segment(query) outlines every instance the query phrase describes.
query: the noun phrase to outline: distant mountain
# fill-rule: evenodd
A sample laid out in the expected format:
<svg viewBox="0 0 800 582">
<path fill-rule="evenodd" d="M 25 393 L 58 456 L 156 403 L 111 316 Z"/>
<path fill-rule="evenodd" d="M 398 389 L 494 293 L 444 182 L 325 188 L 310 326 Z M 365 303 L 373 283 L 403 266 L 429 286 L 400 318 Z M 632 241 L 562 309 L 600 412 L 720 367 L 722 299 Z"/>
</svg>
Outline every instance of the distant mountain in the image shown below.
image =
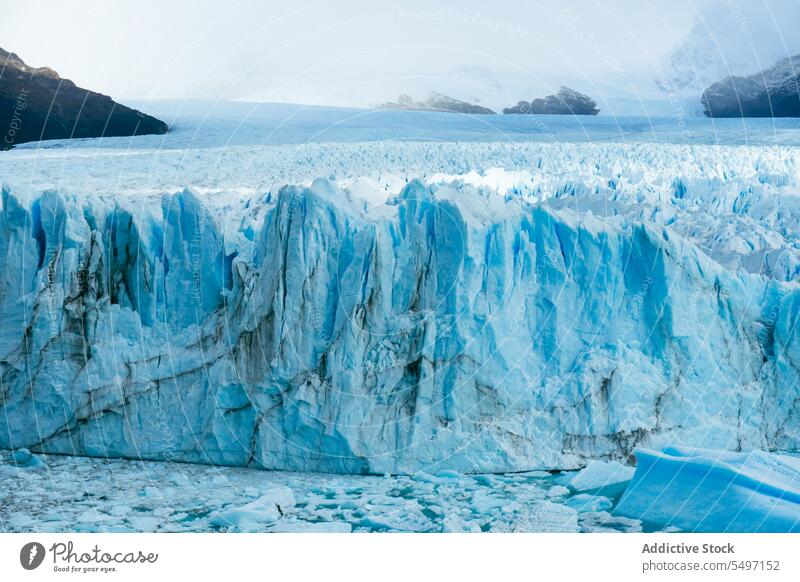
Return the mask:
<svg viewBox="0 0 800 582">
<path fill-rule="evenodd" d="M 770 68 L 756 74 L 744 77 L 730 76 L 713 84 L 704 91 L 701 98 L 706 116 L 713 117 L 800 117 L 800 54 L 789 58 L 783 59 Z"/>
<path fill-rule="evenodd" d="M 0 134 L 0 149 L 7 149 L 19 143 L 42 140 L 110 136 L 127 136 L 164 133 L 169 129 L 165 123 L 153 117 L 114 102 L 110 97 L 78 87 L 73 82 L 61 78 L 53 69 L 28 67 L 16 54 L 0 49 Z"/>
<path fill-rule="evenodd" d="M 656 68 L 658 87 L 664 92 L 676 96 L 696 95 L 714 82 L 729 76 L 747 76 L 758 72 L 766 65 L 800 52 L 800 29 L 796 26 L 800 18 L 800 3 L 795 0 L 772 0 L 766 4 L 761 2 L 733 2 L 726 0 L 699 4 L 694 24 L 687 33 L 659 62 Z"/>
<path fill-rule="evenodd" d="M 423 101 L 415 101 L 409 96 L 404 94 L 400 96 L 396 102 L 387 102 L 379 105 L 379 108 L 386 109 L 431 111 L 473 114 L 491 114 L 495 113 L 493 110 L 463 101 L 435 92 L 431 92 L 427 100 Z"/>
<path fill-rule="evenodd" d="M 542 98 L 537 98 L 530 102 L 521 101 L 515 106 L 503 109 L 503 114 L 554 114 L 577 115 L 597 115 L 599 111 L 594 100 L 586 95 L 562 85 L 558 93 Z"/>
</svg>

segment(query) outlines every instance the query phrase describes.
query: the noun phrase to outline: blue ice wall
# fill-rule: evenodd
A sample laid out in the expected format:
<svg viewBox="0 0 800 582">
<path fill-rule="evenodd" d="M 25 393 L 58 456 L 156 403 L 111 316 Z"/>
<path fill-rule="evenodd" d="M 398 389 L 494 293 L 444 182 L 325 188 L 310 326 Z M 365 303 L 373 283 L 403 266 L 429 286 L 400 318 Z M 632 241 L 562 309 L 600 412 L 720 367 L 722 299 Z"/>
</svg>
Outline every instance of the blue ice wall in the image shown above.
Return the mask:
<svg viewBox="0 0 800 582">
<path fill-rule="evenodd" d="M 797 448 L 800 437 L 800 293 L 793 284 L 722 268 L 691 243 L 665 227 L 602 219 L 566 208 L 556 209 L 458 184 L 431 186 L 414 181 L 385 205 L 369 206 L 324 179 L 305 187 L 289 187 L 245 202 L 234 212 L 190 191 L 139 200 L 71 196 L 56 191 L 17 193 L 4 186 L 0 216 L 0 447 L 24 447 L 48 452 L 188 461 L 284 469 L 363 473 L 407 472 L 430 467 L 472 472 L 578 467 L 587 458 L 629 458 L 635 446 L 657 447 L 680 444 L 732 450 Z"/>
</svg>

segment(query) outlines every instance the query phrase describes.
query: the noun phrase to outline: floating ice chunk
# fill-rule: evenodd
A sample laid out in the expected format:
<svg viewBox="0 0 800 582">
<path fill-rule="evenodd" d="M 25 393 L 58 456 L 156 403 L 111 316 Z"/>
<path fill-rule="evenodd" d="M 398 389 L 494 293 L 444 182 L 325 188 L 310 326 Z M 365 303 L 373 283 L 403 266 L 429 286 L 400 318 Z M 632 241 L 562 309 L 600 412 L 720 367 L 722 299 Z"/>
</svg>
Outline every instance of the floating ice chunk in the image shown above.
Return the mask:
<svg viewBox="0 0 800 582">
<path fill-rule="evenodd" d="M 440 482 L 440 479 L 435 476 L 423 471 L 419 471 L 410 476 L 412 479 L 419 482 L 435 484 Z"/>
<path fill-rule="evenodd" d="M 432 505 L 428 505 L 425 509 L 431 514 L 437 516 L 442 516 L 446 513 L 445 512 L 442 508 L 436 505 L 430 504 Z"/>
<path fill-rule="evenodd" d="M 287 487 L 279 486 L 265 490 L 263 494 L 256 502 L 271 503 L 278 508 L 281 514 L 286 514 L 294 508 L 296 503 L 295 497 L 293 491 Z"/>
<path fill-rule="evenodd" d="M 97 531 L 101 533 L 136 533 L 134 529 L 123 525 L 105 525 L 97 527 Z"/>
<path fill-rule="evenodd" d="M 130 516 L 127 520 L 130 525 L 130 527 L 139 532 L 154 532 L 158 528 L 162 521 L 160 518 L 149 516 Z"/>
<path fill-rule="evenodd" d="M 7 521 L 8 525 L 12 527 L 21 528 L 27 528 L 33 525 L 34 521 L 32 517 L 28 515 L 23 513 L 19 513 L 15 512 L 10 515 Z"/>
<path fill-rule="evenodd" d="M 230 507 L 212 514 L 210 521 L 213 526 L 234 528 L 239 531 L 262 531 L 265 526 L 275 523 L 295 506 L 295 498 L 292 490 L 287 487 L 275 487 L 264 492 L 262 496 L 255 500 L 244 505 L 236 507 Z"/>
<path fill-rule="evenodd" d="M 573 509 L 564 505 L 544 500 L 540 500 L 524 506 L 524 511 L 509 518 L 505 517 L 492 523 L 490 529 L 494 532 L 579 532 L 578 513 Z"/>
<path fill-rule="evenodd" d="M 517 477 L 529 479 L 535 479 L 548 477 L 552 474 L 550 472 L 543 470 L 534 470 L 532 471 L 518 472 L 513 475 Z"/>
<path fill-rule="evenodd" d="M 578 532 L 577 513 L 574 509 L 558 504 L 547 501 L 542 501 L 535 505 L 523 522 L 524 531 L 541 532 Z M 517 530 L 523 531 L 521 527 Z"/>
<path fill-rule="evenodd" d="M 477 533 L 481 531 L 480 526 L 474 522 L 468 522 L 457 515 L 453 514 L 445 517 L 442 524 L 442 533 Z"/>
<path fill-rule="evenodd" d="M 140 496 L 151 498 L 157 497 L 161 496 L 159 491 L 156 487 L 152 486 L 147 486 L 140 492 Z"/>
<path fill-rule="evenodd" d="M 316 522 L 297 521 L 293 522 L 280 522 L 269 531 L 277 533 L 349 533 L 353 530 L 351 524 L 339 521 L 327 522 Z"/>
<path fill-rule="evenodd" d="M 171 480 L 173 484 L 181 486 L 186 486 L 192 484 L 188 476 L 181 472 L 171 475 L 170 481 Z"/>
<path fill-rule="evenodd" d="M 633 476 L 635 469 L 615 461 L 593 461 L 588 462 L 585 468 L 583 469 L 569 481 L 568 485 L 571 490 L 584 493 L 594 493 L 612 497 L 620 495 Z"/>
<path fill-rule="evenodd" d="M 477 484 L 484 486 L 493 486 L 497 481 L 496 476 L 489 474 L 482 474 L 480 475 L 474 475 L 473 477 Z"/>
<path fill-rule="evenodd" d="M 112 518 L 110 516 L 99 512 L 95 509 L 88 509 L 77 516 L 77 521 L 83 523 L 91 523 L 102 522 L 110 520 Z"/>
<path fill-rule="evenodd" d="M 479 515 L 483 515 L 500 508 L 507 503 L 507 500 L 494 495 L 490 490 L 480 490 L 473 493 L 472 504 L 472 510 Z"/>
<path fill-rule="evenodd" d="M 616 515 L 632 517 L 663 527 L 677 527 L 685 531 L 712 532 L 800 532 L 800 459 L 791 456 L 755 451 L 744 453 L 733 453 L 703 449 L 672 447 L 659 452 L 641 449 L 636 454 L 638 463 L 634 477 L 614 511 Z"/>
<path fill-rule="evenodd" d="M 632 519 L 620 516 L 612 515 L 606 511 L 596 511 L 596 512 L 581 513 L 580 518 L 581 531 L 586 532 L 624 532 L 631 533 L 640 532 L 643 530 L 641 521 L 637 519 Z"/>
<path fill-rule="evenodd" d="M 613 507 L 613 503 L 611 499 L 603 496 L 597 496 L 586 494 L 579 494 L 565 500 L 565 504 L 574 509 L 580 513 L 607 511 Z"/>
<path fill-rule="evenodd" d="M 550 488 L 547 492 L 547 497 L 550 498 L 561 497 L 570 493 L 569 489 L 560 485 L 557 485 Z"/>
<path fill-rule="evenodd" d="M 32 453 L 26 448 L 21 448 L 13 451 L 9 456 L 9 462 L 10 462 L 18 467 L 28 468 L 33 469 L 46 467 L 46 463 L 38 456 Z"/>
<path fill-rule="evenodd" d="M 425 515 L 424 510 L 417 499 L 406 499 L 378 494 L 364 499 L 361 507 L 365 515 L 354 524 L 361 528 L 365 528 L 378 531 L 405 531 L 409 532 L 422 531 L 429 531 L 432 526 L 429 518 Z"/>
<path fill-rule="evenodd" d="M 450 470 L 441 470 L 436 473 L 436 477 L 441 479 L 456 480 L 464 479 L 464 475 L 458 471 Z"/>
</svg>

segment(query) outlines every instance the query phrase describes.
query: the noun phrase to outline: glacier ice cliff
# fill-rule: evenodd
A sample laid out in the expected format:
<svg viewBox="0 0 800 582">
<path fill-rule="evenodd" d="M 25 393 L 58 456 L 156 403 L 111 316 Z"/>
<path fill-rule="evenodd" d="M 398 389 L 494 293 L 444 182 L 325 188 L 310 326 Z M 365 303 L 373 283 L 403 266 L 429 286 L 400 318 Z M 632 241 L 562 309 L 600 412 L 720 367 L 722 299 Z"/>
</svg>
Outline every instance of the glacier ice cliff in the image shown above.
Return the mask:
<svg viewBox="0 0 800 582">
<path fill-rule="evenodd" d="M 412 181 L 384 204 L 373 205 L 327 179 L 286 187 L 224 207 L 191 190 L 136 199 L 3 187 L 0 222 L 0 400 L 3 420 L 0 448 L 28 447 L 33 451 L 351 473 L 402 473 L 431 468 L 478 472 L 580 467 L 589 458 L 629 459 L 634 448 L 684 444 L 725 449 L 797 449 L 800 439 L 800 292 L 796 283 L 723 267 L 672 226 L 640 220 L 618 220 L 496 192 L 461 182 L 434 184 Z"/>
</svg>

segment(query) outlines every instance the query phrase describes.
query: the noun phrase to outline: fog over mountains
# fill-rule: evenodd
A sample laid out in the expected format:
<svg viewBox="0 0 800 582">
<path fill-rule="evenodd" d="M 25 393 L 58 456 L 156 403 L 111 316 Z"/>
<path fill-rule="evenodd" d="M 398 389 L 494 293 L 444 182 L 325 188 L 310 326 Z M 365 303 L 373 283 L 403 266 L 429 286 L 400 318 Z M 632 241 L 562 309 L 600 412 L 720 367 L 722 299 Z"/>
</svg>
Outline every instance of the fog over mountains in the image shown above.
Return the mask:
<svg viewBox="0 0 800 582">
<path fill-rule="evenodd" d="M 555 94 L 562 85 L 595 99 L 601 115 L 636 114 L 702 116 L 701 94 L 708 86 L 730 75 L 750 75 L 800 51 L 796 26 L 800 11 L 795 1 L 687 0 L 652 5 L 624 0 L 579 3 L 499 1 L 489 6 L 476 1 L 443 0 L 434 7 L 420 0 L 389 8 L 362 0 L 306 2 L 237 3 L 223 27 L 214 1 L 198 0 L 190 12 L 175 6 L 164 7 L 159 19 L 148 24 L 152 34 L 145 47 L 135 29 L 142 6 L 121 0 L 112 12 L 97 2 L 93 14 L 98 26 L 77 40 L 67 33 L 83 25 L 75 12 L 52 1 L 35 19 L 20 6 L 7 6 L 0 27 L 3 45 L 34 67 L 48 66 L 80 85 L 125 102 L 134 99 L 181 99 L 234 100 L 359 107 L 377 106 L 407 94 L 413 102 L 424 102 L 432 92 L 498 112 L 523 100 Z M 36 28 L 40 36 L 34 40 L 24 31 Z M 114 46 L 113 55 L 102 47 Z"/>
<path fill-rule="evenodd" d="M 714 1 L 698 5 L 693 23 L 685 34 L 675 31 L 676 40 L 670 49 L 660 54 L 653 54 L 650 63 L 631 66 L 613 57 L 595 37 L 584 33 L 585 21 L 567 12 L 558 15 L 556 21 L 582 50 L 606 62 L 610 70 L 596 75 L 584 70 L 537 77 L 490 67 L 466 66 L 442 72 L 439 78 L 428 82 L 431 88 L 458 99 L 500 110 L 533 94 L 554 94 L 562 84 L 596 99 L 602 115 L 679 115 L 691 117 L 703 115 L 702 93 L 710 86 L 730 76 L 745 76 L 757 74 L 800 52 L 800 34 L 795 24 L 800 21 L 800 3 L 791 1 L 755 2 Z M 414 87 L 405 87 L 402 91 L 414 96 Z"/>
</svg>

